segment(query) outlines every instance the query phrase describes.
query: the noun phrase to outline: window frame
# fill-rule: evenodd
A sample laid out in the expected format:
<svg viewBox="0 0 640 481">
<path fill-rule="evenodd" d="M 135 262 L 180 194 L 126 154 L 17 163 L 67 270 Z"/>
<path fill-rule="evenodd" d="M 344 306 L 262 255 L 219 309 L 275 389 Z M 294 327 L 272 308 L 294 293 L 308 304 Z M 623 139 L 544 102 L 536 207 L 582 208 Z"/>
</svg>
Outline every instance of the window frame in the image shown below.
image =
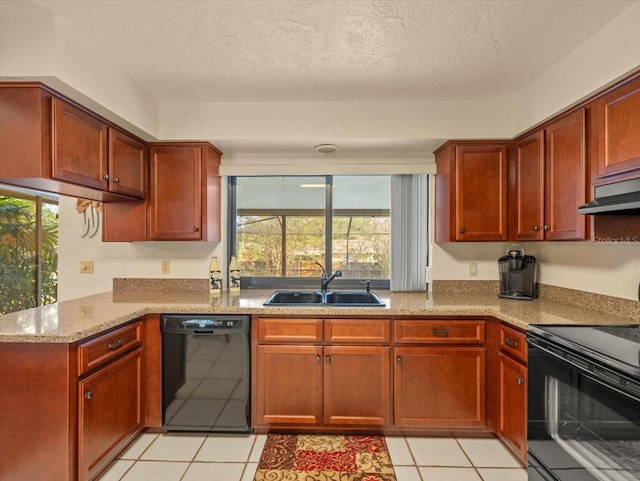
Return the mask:
<svg viewBox="0 0 640 481">
<path fill-rule="evenodd" d="M 311 289 L 320 288 L 321 271 L 318 267 L 318 277 L 275 277 L 241 276 L 241 287 L 252 289 L 293 289 L 300 288 Z M 237 201 L 237 178 L 246 176 L 229 176 L 227 180 L 228 233 L 227 254 L 228 259 L 237 254 L 237 218 L 238 214 Z M 325 255 L 326 263 L 325 268 L 328 274 L 333 273 L 333 254 L 332 250 L 333 226 L 333 175 L 312 175 L 325 178 Z M 370 281 L 371 288 L 381 290 L 390 290 L 390 278 L 355 279 L 336 278 L 331 283 L 331 288 L 350 289 L 365 289 L 366 281 Z M 306 175 L 264 175 L 258 177 L 309 177 Z M 357 174 L 339 174 L 343 175 L 359 175 Z"/>
</svg>

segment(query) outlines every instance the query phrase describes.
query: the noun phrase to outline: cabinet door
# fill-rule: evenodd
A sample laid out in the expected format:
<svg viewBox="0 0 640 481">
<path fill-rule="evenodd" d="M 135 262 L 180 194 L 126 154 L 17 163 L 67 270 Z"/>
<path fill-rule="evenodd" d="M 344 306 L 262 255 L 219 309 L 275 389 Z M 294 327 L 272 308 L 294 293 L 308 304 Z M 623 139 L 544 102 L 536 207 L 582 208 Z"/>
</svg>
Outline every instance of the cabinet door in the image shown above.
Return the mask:
<svg viewBox="0 0 640 481">
<path fill-rule="evenodd" d="M 640 168 L 640 77 L 631 82 L 617 89 L 602 98 L 597 102 L 598 148 L 598 177 L 605 177 L 614 174 L 630 172 Z"/>
<path fill-rule="evenodd" d="M 322 346 L 278 345 L 259 345 L 257 349 L 257 363 L 256 410 L 258 423 L 265 424 L 288 424 L 317 425 L 322 422 L 322 387 L 323 365 Z"/>
<path fill-rule="evenodd" d="M 527 450 L 526 439 L 526 399 L 527 385 L 526 380 L 527 376 L 526 367 L 512 359 L 502 353 L 498 353 L 499 363 L 499 415 L 497 433 L 514 451 L 524 462 Z"/>
<path fill-rule="evenodd" d="M 101 190 L 107 190 L 106 176 L 108 172 L 107 126 L 97 118 L 58 99 L 53 98 L 52 148 L 52 178 L 77 184 Z"/>
<path fill-rule="evenodd" d="M 449 428 L 482 427 L 486 426 L 486 387 L 485 348 L 457 347 L 446 348 L 440 347 L 396 347 L 394 351 L 395 362 L 394 379 L 394 399 L 395 425 L 401 427 L 445 427 Z"/>
<path fill-rule="evenodd" d="M 325 346 L 324 401 L 324 424 L 355 425 L 391 425 L 391 387 L 390 348 L 375 346 Z"/>
<path fill-rule="evenodd" d="M 496 241 L 507 240 L 507 158 L 506 145 L 465 145 L 456 147 L 456 241 Z"/>
<path fill-rule="evenodd" d="M 578 207 L 586 202 L 586 182 L 587 178 L 586 169 L 585 144 L 585 117 L 584 108 L 563 117 L 546 128 L 545 151 L 546 172 L 545 187 L 545 223 L 544 227 L 546 240 L 582 240 L 586 238 L 586 216 L 578 214 Z"/>
<path fill-rule="evenodd" d="M 544 132 L 541 130 L 516 143 L 515 148 L 514 170 L 515 176 L 515 210 L 516 214 L 515 233 L 515 240 L 543 240 L 544 232 L 543 228 L 544 224 Z"/>
<path fill-rule="evenodd" d="M 200 240 L 202 236 L 202 159 L 200 147 L 188 146 L 158 146 L 150 148 L 150 208 L 149 219 L 150 227 L 149 236 L 151 240 Z"/>
<path fill-rule="evenodd" d="M 109 190 L 116 193 L 144 199 L 146 194 L 147 176 L 147 158 L 145 145 L 132 137 L 114 128 L 109 128 Z"/>
<path fill-rule="evenodd" d="M 78 443 L 79 451 L 79 479 L 85 480 L 92 476 L 110 462 L 109 453 L 122 447 L 141 431 L 144 425 L 143 415 L 144 411 L 142 380 L 142 347 L 102 368 L 79 383 Z"/>
</svg>

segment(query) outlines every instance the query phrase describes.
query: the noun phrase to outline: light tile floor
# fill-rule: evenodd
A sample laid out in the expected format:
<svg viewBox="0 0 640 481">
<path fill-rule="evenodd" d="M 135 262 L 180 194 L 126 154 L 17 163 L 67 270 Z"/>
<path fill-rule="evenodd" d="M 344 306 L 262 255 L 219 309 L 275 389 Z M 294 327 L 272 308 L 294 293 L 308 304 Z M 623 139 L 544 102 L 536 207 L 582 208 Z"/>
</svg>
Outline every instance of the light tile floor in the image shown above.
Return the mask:
<svg viewBox="0 0 640 481">
<path fill-rule="evenodd" d="M 195 434 L 156 434 L 142 433 L 104 472 L 98 481 L 252 481 L 266 439 L 265 435 L 240 436 Z M 458 438 L 386 437 L 387 442 L 398 481 L 527 481 L 527 472 L 509 451 L 496 439 Z"/>
</svg>

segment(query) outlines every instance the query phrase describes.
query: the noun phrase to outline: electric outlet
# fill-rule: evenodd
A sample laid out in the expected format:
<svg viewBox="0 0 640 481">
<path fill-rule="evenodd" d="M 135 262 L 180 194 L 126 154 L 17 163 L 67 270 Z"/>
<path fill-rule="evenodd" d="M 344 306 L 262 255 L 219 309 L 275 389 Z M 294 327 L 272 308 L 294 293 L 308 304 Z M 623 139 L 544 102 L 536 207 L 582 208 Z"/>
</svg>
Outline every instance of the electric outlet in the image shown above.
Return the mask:
<svg viewBox="0 0 640 481">
<path fill-rule="evenodd" d="M 170 274 L 170 261 L 168 260 L 162 260 L 161 263 L 161 274 L 168 275 L 166 274 Z"/>
<path fill-rule="evenodd" d="M 477 276 L 478 274 L 478 266 L 477 262 L 470 262 L 469 265 L 469 276 Z"/>
<path fill-rule="evenodd" d="M 89 260 L 90 261 L 80 261 L 80 273 L 83 274 L 89 274 L 94 272 L 94 266 L 93 261 Z"/>
</svg>

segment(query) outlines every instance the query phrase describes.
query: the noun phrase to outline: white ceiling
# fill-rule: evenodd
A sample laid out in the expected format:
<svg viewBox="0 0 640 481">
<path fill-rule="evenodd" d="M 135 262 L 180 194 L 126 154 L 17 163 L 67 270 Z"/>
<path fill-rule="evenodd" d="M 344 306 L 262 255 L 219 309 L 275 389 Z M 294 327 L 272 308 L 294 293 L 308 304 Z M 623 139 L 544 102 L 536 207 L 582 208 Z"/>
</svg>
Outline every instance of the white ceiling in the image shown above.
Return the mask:
<svg viewBox="0 0 640 481">
<path fill-rule="evenodd" d="M 33 4 L 66 18 L 72 26 L 111 56 L 110 60 L 159 102 L 205 101 L 226 102 L 361 100 L 417 100 L 488 99 L 516 91 L 546 71 L 634 2 L 630 1 L 598 0 L 387 1 L 271 0 L 256 1 L 92 0 L 35 0 Z"/>
</svg>

